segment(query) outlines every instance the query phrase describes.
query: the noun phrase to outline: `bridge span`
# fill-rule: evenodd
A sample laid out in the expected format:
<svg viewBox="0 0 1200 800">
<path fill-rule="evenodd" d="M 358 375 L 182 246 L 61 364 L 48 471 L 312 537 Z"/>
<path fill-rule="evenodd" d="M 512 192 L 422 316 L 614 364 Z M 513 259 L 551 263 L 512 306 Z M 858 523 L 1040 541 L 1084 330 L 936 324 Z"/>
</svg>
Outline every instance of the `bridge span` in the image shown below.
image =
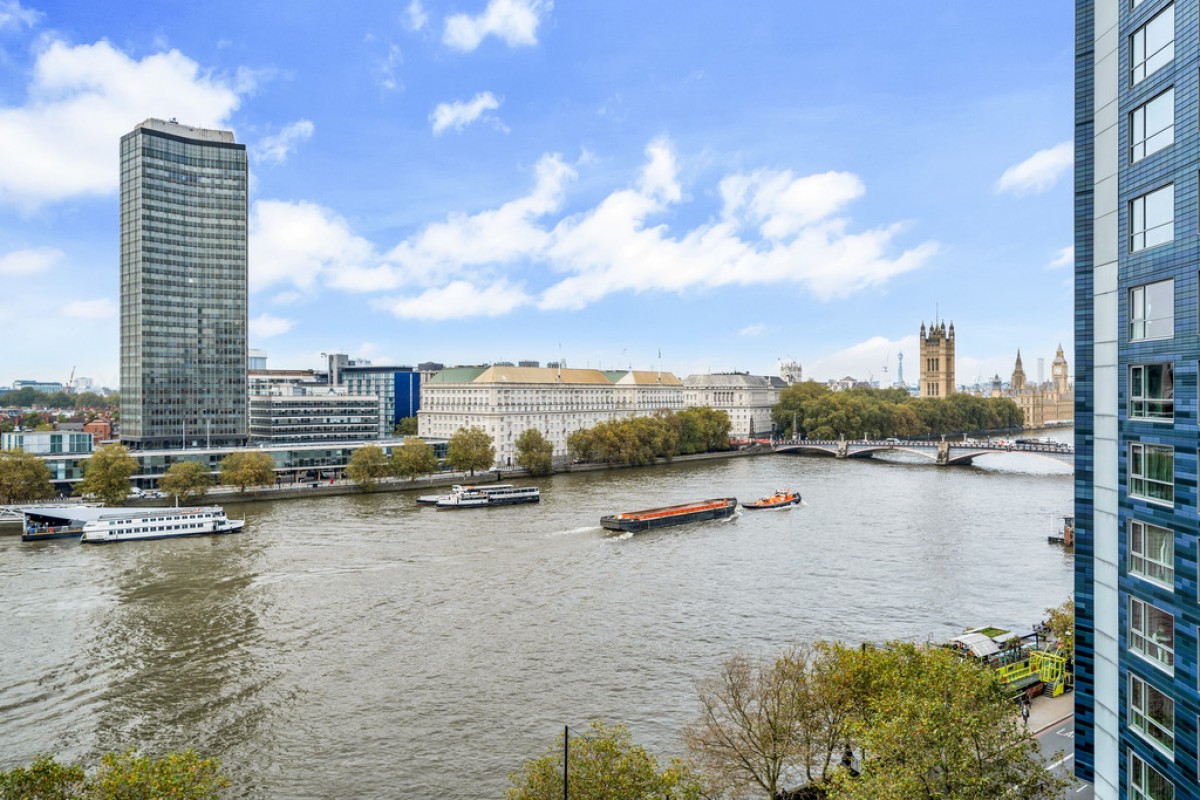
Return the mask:
<svg viewBox="0 0 1200 800">
<path fill-rule="evenodd" d="M 888 439 L 884 440 L 784 440 L 776 443 L 774 449 L 776 453 L 803 453 L 829 455 L 839 458 L 869 458 L 880 452 L 911 452 L 926 458 L 938 466 L 970 465 L 976 457 L 1000 453 L 1020 453 L 1038 455 L 1069 465 L 1074 464 L 1074 446 L 1065 444 L 1016 444 L 984 442 L 956 442 Z"/>
</svg>

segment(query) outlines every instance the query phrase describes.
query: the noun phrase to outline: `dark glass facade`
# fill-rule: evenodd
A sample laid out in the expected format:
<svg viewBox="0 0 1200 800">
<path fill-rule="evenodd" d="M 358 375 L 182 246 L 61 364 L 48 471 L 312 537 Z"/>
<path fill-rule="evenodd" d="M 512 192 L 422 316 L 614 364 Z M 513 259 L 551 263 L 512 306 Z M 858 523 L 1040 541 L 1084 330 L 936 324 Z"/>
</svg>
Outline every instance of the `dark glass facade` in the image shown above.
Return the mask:
<svg viewBox="0 0 1200 800">
<path fill-rule="evenodd" d="M 122 442 L 135 449 L 209 445 L 214 446 L 242 445 L 247 441 L 247 194 L 248 174 L 246 149 L 229 132 L 192 128 L 172 122 L 148 119 L 120 140 L 121 360 Z"/>
</svg>

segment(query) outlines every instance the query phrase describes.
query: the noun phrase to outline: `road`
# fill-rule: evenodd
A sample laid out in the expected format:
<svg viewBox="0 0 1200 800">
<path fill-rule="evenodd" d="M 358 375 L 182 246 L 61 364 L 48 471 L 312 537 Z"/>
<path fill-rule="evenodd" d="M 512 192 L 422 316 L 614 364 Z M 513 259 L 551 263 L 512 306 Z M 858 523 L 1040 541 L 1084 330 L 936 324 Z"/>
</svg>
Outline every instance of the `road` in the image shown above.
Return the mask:
<svg viewBox="0 0 1200 800">
<path fill-rule="evenodd" d="M 1050 768 L 1061 767 L 1069 776 L 1074 772 L 1074 732 L 1073 717 L 1045 730 L 1036 736 L 1044 758 Z M 1093 800 L 1094 790 L 1092 785 L 1072 777 L 1073 783 L 1066 792 L 1066 797 L 1076 800 Z"/>
</svg>

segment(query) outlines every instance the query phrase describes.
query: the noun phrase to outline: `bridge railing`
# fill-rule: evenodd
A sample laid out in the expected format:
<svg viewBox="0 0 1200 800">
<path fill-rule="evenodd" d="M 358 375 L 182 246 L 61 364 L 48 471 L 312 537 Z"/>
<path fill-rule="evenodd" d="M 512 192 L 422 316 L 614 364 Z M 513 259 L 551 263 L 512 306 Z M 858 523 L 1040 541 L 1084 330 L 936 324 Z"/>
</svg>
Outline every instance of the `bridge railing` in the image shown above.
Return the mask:
<svg viewBox="0 0 1200 800">
<path fill-rule="evenodd" d="M 813 439 L 778 439 L 775 446 L 837 446 L 843 443 L 850 446 L 865 446 L 887 448 L 934 448 L 943 442 L 928 439 L 910 440 L 865 439 L 861 440 Z M 949 447 L 1002 452 L 1033 452 L 1063 454 L 1073 454 L 1075 450 L 1074 446 L 1069 444 L 991 442 L 958 441 L 945 442 Z"/>
</svg>

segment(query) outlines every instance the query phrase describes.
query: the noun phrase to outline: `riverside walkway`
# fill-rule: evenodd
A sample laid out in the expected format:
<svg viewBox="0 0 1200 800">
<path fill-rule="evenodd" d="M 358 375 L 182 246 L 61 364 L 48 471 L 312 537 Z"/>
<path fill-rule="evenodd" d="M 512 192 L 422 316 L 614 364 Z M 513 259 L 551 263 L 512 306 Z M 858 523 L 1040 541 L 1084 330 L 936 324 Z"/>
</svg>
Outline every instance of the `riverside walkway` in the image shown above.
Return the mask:
<svg viewBox="0 0 1200 800">
<path fill-rule="evenodd" d="M 1033 443 L 1027 444 L 967 441 L 957 442 L 888 439 L 884 440 L 840 440 L 786 440 L 775 442 L 774 449 L 776 453 L 820 454 L 843 458 L 869 458 L 879 453 L 897 451 L 914 453 L 928 459 L 937 466 L 970 465 L 976 457 L 999 453 L 1018 453 L 1038 455 L 1069 465 L 1074 464 L 1074 446 L 1067 444 Z"/>
</svg>

